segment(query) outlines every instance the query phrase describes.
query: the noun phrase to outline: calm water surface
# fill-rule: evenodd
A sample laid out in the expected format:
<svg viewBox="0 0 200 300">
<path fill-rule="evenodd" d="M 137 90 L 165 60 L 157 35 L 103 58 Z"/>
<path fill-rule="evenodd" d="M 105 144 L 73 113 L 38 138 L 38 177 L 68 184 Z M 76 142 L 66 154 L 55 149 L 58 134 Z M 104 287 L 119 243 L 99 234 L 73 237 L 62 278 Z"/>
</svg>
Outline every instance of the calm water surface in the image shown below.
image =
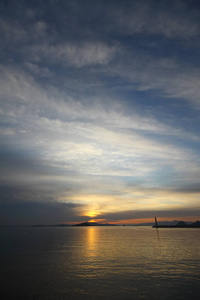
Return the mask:
<svg viewBox="0 0 200 300">
<path fill-rule="evenodd" d="M 59 228 L 51 227 L 49 228 L 0 228 L 0 269 L 1 299 L 105 299 L 146 299 L 150 300 L 156 299 L 161 300 L 170 299 L 200 299 L 200 229 L 161 229 L 157 230 L 150 227 L 79 227 Z"/>
</svg>

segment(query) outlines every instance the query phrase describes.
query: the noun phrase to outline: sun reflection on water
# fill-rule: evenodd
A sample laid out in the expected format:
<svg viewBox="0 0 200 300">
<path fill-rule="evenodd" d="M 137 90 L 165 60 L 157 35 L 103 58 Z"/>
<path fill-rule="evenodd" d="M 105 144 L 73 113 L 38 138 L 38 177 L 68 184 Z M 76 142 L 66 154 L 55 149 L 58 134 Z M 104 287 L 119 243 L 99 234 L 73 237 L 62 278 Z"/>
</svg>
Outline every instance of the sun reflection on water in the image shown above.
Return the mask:
<svg viewBox="0 0 200 300">
<path fill-rule="evenodd" d="M 86 235 L 87 254 L 89 256 L 93 256 L 97 255 L 95 254 L 95 250 L 97 246 L 97 240 L 98 230 L 95 230 L 97 229 L 93 227 L 89 227 L 85 230 L 87 230 Z"/>
</svg>

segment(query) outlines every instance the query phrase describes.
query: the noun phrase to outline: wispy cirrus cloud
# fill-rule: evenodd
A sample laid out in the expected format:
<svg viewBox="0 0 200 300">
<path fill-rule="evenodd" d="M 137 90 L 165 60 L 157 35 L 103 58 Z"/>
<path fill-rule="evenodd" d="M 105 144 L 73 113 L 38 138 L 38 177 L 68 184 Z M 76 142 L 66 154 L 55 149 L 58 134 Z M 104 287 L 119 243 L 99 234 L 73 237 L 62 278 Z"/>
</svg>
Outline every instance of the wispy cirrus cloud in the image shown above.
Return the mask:
<svg viewBox="0 0 200 300">
<path fill-rule="evenodd" d="M 5 80 L 9 86 L 13 85 L 13 89 L 15 98 L 7 107 L 8 103 L 5 104 L 5 110 L 2 116 L 8 124 L 8 130 L 11 126 L 16 137 L 12 139 L 18 145 L 24 145 L 25 148 L 30 149 L 34 141 L 34 149 L 38 149 L 45 159 L 52 161 L 62 162 L 70 168 L 76 167 L 80 171 L 95 174 L 114 174 L 119 175 L 130 174 L 134 172 L 135 176 L 141 174 L 152 171 L 155 166 L 154 160 L 160 160 L 160 165 L 179 166 L 189 157 L 189 152 L 183 150 L 178 146 L 170 145 L 164 142 L 160 142 L 158 139 L 160 135 L 173 136 L 186 139 L 186 132 L 177 131 L 155 119 L 142 116 L 136 113 L 128 116 L 123 111 L 123 107 L 115 101 L 110 103 L 110 109 L 103 101 L 99 105 L 99 101 L 89 106 L 83 102 L 75 102 L 72 98 L 66 99 L 54 89 L 55 94 L 50 96 L 34 82 L 32 77 L 29 78 L 24 75 L 16 76 L 12 73 L 6 75 Z M 155 136 L 148 137 L 146 133 L 151 133 Z M 95 160 L 97 164 L 95 170 L 93 163 Z M 60 97 L 58 107 L 58 99 L 56 96 Z M 188 139 L 192 138 L 188 134 Z M 134 160 L 133 165 L 130 160 Z M 4 86 L 6 90 L 6 84 Z"/>
<path fill-rule="evenodd" d="M 103 43 L 86 42 L 78 44 L 73 44 L 67 43 L 55 46 L 46 44 L 43 45 L 31 46 L 23 50 L 27 59 L 34 62 L 47 61 L 51 60 L 51 63 L 68 66 L 74 66 L 78 68 L 90 65 L 106 65 L 111 61 L 114 56 L 116 51 L 115 47 L 110 47 Z"/>
</svg>

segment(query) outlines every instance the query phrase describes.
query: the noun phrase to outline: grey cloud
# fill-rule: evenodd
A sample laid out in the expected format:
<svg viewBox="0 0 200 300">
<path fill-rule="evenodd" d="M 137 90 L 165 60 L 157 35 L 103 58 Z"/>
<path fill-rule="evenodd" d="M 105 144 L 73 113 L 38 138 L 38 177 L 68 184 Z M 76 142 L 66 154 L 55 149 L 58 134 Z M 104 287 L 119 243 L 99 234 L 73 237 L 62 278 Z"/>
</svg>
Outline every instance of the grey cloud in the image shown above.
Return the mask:
<svg viewBox="0 0 200 300">
<path fill-rule="evenodd" d="M 118 27 L 128 26 L 133 30 L 132 34 L 151 31 L 149 34 L 163 34 L 169 36 L 179 36 L 182 38 L 191 35 L 198 34 L 199 28 L 198 17 L 193 18 L 193 15 L 198 16 L 198 11 L 191 10 L 188 15 L 187 5 L 187 1 L 181 6 L 176 3 L 170 9 L 164 0 L 160 5 L 156 5 L 156 1 L 143 1 L 140 5 L 136 2 L 128 1 L 126 6 L 122 5 L 118 2 L 109 1 L 106 6 L 108 16 L 105 22 L 109 29 L 109 23 L 113 23 L 113 27 L 116 33 L 116 40 L 109 38 L 110 34 L 106 28 L 103 29 L 105 34 L 106 39 L 99 36 L 95 39 L 90 31 L 92 38 L 86 37 L 81 40 L 77 34 L 81 25 L 81 30 L 87 27 L 87 22 L 83 22 L 83 16 L 79 24 L 79 18 L 83 11 L 86 11 L 87 6 L 78 1 L 73 5 L 68 2 L 64 7 L 76 15 L 74 23 L 69 15 L 65 18 L 61 10 L 60 1 L 50 3 L 50 7 L 46 8 L 47 12 L 55 6 L 61 14 L 61 18 L 65 25 L 65 31 L 73 33 L 76 39 L 71 39 L 65 40 L 64 30 L 60 31 L 55 27 L 60 23 L 58 19 L 53 20 L 54 30 L 47 17 L 44 21 L 36 18 L 32 25 L 27 27 L 20 25 L 12 27 L 20 33 L 13 35 L 17 37 L 25 35 L 29 37 L 31 41 L 13 48 L 29 68 L 34 76 L 48 77 L 55 72 L 53 81 L 55 84 L 56 70 L 57 65 L 67 68 L 74 67 L 79 68 L 97 65 L 101 68 L 95 71 L 91 70 L 93 76 L 89 76 L 87 72 L 82 73 L 80 77 L 75 71 L 67 70 L 63 75 L 70 74 L 70 83 L 66 85 L 67 89 L 76 89 L 70 84 L 72 76 L 76 76 L 75 84 L 82 82 L 82 86 L 87 90 L 86 86 L 90 87 L 94 84 L 102 83 L 101 76 L 105 77 L 109 74 L 113 79 L 117 76 L 122 80 L 126 80 L 126 84 L 132 84 L 132 87 L 140 91 L 159 90 L 163 96 L 178 97 L 190 101 L 199 106 L 199 89 L 198 84 L 199 72 L 195 65 L 187 64 L 180 65 L 174 58 L 154 57 L 154 48 L 148 47 L 149 55 L 140 47 L 134 51 L 134 46 L 130 51 L 124 49 L 126 44 L 120 38 L 121 31 Z M 103 9 L 103 2 L 99 1 L 97 6 L 93 4 L 89 6 L 90 14 L 86 14 L 93 19 L 93 14 L 98 11 L 102 15 Z M 10 24 L 10 19 L 4 25 L 4 31 L 9 37 L 12 30 L 7 28 Z M 92 30 L 99 32 L 99 28 L 101 23 L 96 22 Z M 39 4 L 38 11 L 41 10 L 43 18 L 45 4 Z M 53 71 L 48 69 L 47 65 L 53 65 Z M 41 35 L 41 41 L 38 40 L 39 32 Z M 189 46 L 186 43 L 183 48 Z M 54 31 L 53 38 L 50 37 Z M 42 67 L 38 66 L 43 63 Z"/>
<path fill-rule="evenodd" d="M 199 11 L 191 6 L 189 1 L 175 1 L 169 6 L 167 1 L 126 1 L 126 5 L 120 1 L 92 1 L 51 1 L 47 3 L 39 1 L 35 4 L 27 2 L 25 7 L 20 3 L 12 3 L 13 9 L 9 5 L 5 5 L 3 11 L 5 17 L 10 21 L 9 15 L 19 23 L 33 25 L 29 29 L 32 34 L 32 38 L 47 31 L 47 33 L 51 32 L 55 39 L 59 37 L 64 41 L 69 40 L 73 41 L 76 39 L 102 39 L 105 34 L 108 36 L 112 33 L 126 35 L 136 34 L 140 33 L 145 34 L 160 34 L 172 38 L 177 38 L 185 39 L 198 36 L 199 26 L 198 18 L 199 16 Z"/>
<path fill-rule="evenodd" d="M 193 217 L 197 216 L 197 218 L 200 214 L 200 210 L 199 207 L 194 207 L 192 210 L 189 206 L 188 209 L 181 209 L 161 210 L 147 210 L 149 211 L 143 210 L 139 211 L 135 210 L 117 212 L 109 213 L 102 214 L 95 217 L 97 219 L 105 219 L 110 221 L 111 222 L 124 220 L 139 219 L 152 218 L 152 221 L 154 221 L 154 217 L 157 216 L 158 218 L 161 217 L 166 217 L 166 219 L 170 217 L 184 217 Z"/>
<path fill-rule="evenodd" d="M 35 76 L 37 76 L 47 78 L 51 78 L 55 75 L 54 74 L 53 72 L 48 69 L 50 68 L 43 67 L 45 68 L 41 67 L 40 67 L 36 64 L 28 62 L 27 62 L 24 64 L 26 69 Z"/>
<path fill-rule="evenodd" d="M 0 29 L 2 40 L 4 40 L 5 43 L 11 43 L 12 45 L 18 42 L 24 41 L 26 39 L 27 33 L 26 35 L 26 30 L 21 26 L 18 24 L 11 24 L 7 21 L 2 18 L 0 18 Z"/>
<path fill-rule="evenodd" d="M 188 62 L 180 61 L 174 58 L 155 57 L 149 54 L 143 53 L 138 53 L 135 51 L 124 50 L 123 59 L 122 57 L 106 71 L 113 77 L 119 76 L 120 78 L 129 82 L 129 88 L 133 90 L 137 90 L 142 92 L 153 91 L 156 93 L 161 95 L 166 98 L 173 97 L 186 100 L 196 107 L 199 107 L 199 84 L 198 86 L 199 71 L 197 67 L 198 62 L 190 64 Z"/>
<path fill-rule="evenodd" d="M 20 226 L 29 225 L 46 224 L 46 225 L 62 223 L 63 222 L 70 222 L 77 221 L 79 218 L 76 213 L 77 205 L 70 203 L 48 202 L 49 203 L 41 202 L 26 202 L 19 201 L 15 203 L 0 203 L 0 225 L 9 226 L 16 225 Z"/>
<path fill-rule="evenodd" d="M 193 194 L 200 194 L 200 188 L 198 178 L 200 176 L 194 176 L 194 178 L 192 178 L 192 182 L 189 186 L 188 181 L 185 186 L 180 185 L 180 186 L 174 189 L 171 190 L 174 192 L 180 193 Z M 195 177 L 197 182 L 195 184 Z"/>
<path fill-rule="evenodd" d="M 1 180 L 0 191 L 0 225 L 34 225 L 39 223 L 42 224 L 52 224 L 62 222 L 68 222 L 77 220 L 79 217 L 77 211 L 83 205 L 69 198 L 76 193 L 72 186 L 68 187 L 68 183 L 61 183 L 57 185 L 56 182 L 46 182 L 42 181 L 34 182 L 34 180 L 28 181 L 25 180 L 19 183 L 10 181 L 5 182 Z"/>
<path fill-rule="evenodd" d="M 140 33 L 145 34 L 160 34 L 166 36 L 170 38 L 177 38 L 186 39 L 192 37 L 198 36 L 199 28 L 199 23 L 198 26 L 196 20 L 197 12 L 191 9 L 189 10 L 187 6 L 187 1 L 183 2 L 183 0 L 179 6 L 178 1 L 174 1 L 169 7 L 167 1 L 159 1 L 159 6 L 157 1 L 144 1 L 140 2 L 136 1 L 128 1 L 128 5 L 124 6 L 120 5 L 117 6 L 113 5 L 112 13 L 110 13 L 113 22 L 114 20 L 112 30 L 118 30 L 123 34 L 127 35 Z"/>
<path fill-rule="evenodd" d="M 16 101 L 11 102 L 15 107 L 9 110 L 9 114 L 14 108 L 15 126 L 18 121 L 19 130 L 20 126 L 28 132 L 20 134 L 13 137 L 12 142 L 12 147 L 17 148 L 16 145 L 29 151 L 36 151 L 35 156 L 39 155 L 43 157 L 32 165 L 31 175 L 35 169 L 35 166 L 41 164 L 45 170 L 45 164 L 50 165 L 49 169 L 52 173 L 52 166 L 59 166 L 63 163 L 69 170 L 74 169 L 82 172 L 86 171 L 98 174 L 106 170 L 110 174 L 115 174 L 121 171 L 131 173 L 132 171 L 130 162 L 127 158 L 140 157 L 137 161 L 138 167 L 134 167 L 139 175 L 139 169 L 143 170 L 145 163 L 141 162 L 141 156 L 152 158 L 148 165 L 150 173 L 155 158 L 159 159 L 161 165 L 165 165 L 172 166 L 174 159 L 178 159 L 180 165 L 186 157 L 181 149 L 176 149 L 172 147 L 166 151 L 166 145 L 160 142 L 154 141 L 137 134 L 125 131 L 127 128 L 147 130 L 149 126 L 144 126 L 144 122 L 148 123 L 152 130 L 159 126 L 158 132 L 162 133 L 160 124 L 154 120 L 141 117 L 124 117 L 122 111 L 120 113 L 116 112 L 117 108 L 121 108 L 120 104 L 116 107 L 111 105 L 106 107 L 104 103 L 100 105 L 92 104 L 86 106 L 84 103 L 71 101 L 65 102 L 59 100 L 59 96 L 55 101 L 56 93 L 53 99 L 48 98 L 46 93 L 42 89 L 38 89 L 34 81 L 27 80 L 24 73 L 18 82 L 17 71 L 14 77 L 10 70 L 8 80 L 10 77 L 14 89 L 16 86 L 16 94 L 21 95 L 21 91 L 25 103 L 29 103 L 27 109 L 23 108 L 23 110 L 16 118 L 17 109 L 15 109 Z M 148 144 L 149 155 L 143 148 Z M 171 132 L 169 128 L 162 127 L 164 131 Z M 49 119 L 41 116 L 44 114 L 49 115 Z M 95 173 L 94 160 L 98 169 Z M 60 117 L 67 120 L 65 121 L 59 121 Z M 74 119 L 82 119 L 75 122 L 71 122 Z M 108 164 L 111 158 L 114 164 Z M 166 159 L 161 164 L 160 158 Z M 123 137 L 124 145 L 120 144 Z M 120 126 L 125 130 L 120 132 Z M 51 111 L 54 118 L 50 118 Z M 115 131 L 117 125 L 118 129 L 117 134 Z M 67 138 L 67 143 L 62 140 Z M 27 175 L 28 170 L 23 173 Z M 170 155 L 174 158 L 170 160 Z M 146 173 L 148 168 L 145 166 Z M 134 145 L 137 140 L 137 146 Z M 98 126 L 94 125 L 99 122 Z"/>
<path fill-rule="evenodd" d="M 65 200 L 67 201 L 79 191 L 83 189 L 83 183 L 79 182 L 75 182 L 78 174 L 77 170 L 63 167 L 63 162 L 58 162 L 42 159 L 40 154 L 33 151 L 32 153 L 24 151 L 23 149 L 12 149 L 5 147 L 6 148 L 1 147 L 0 152 L 0 163 L 1 167 L 0 171 L 1 187 L 1 195 L 0 202 L 5 201 L 33 201 L 37 202 L 40 201 L 48 201 L 51 199 L 57 200 L 64 195 Z"/>
<path fill-rule="evenodd" d="M 41 45 L 32 46 L 24 49 L 23 51 L 27 59 L 34 62 L 42 61 L 50 62 L 56 64 L 68 66 L 74 66 L 79 68 L 85 66 L 96 64 L 102 65 L 107 64 L 113 57 L 115 53 L 115 48 L 107 46 L 106 44 L 93 42 L 85 42 L 77 45 L 73 44 L 60 44 L 62 45 L 57 44 L 56 46 L 47 44 Z"/>
</svg>

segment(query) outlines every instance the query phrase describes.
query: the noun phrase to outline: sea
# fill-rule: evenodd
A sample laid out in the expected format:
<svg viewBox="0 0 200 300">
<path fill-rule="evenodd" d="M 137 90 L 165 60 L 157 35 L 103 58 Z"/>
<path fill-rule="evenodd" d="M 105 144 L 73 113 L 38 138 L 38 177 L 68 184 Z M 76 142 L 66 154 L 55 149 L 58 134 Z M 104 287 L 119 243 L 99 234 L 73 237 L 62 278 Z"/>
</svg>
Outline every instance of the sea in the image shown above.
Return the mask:
<svg viewBox="0 0 200 300">
<path fill-rule="evenodd" d="M 200 299 L 200 228 L 165 228 L 159 229 L 140 226 L 111 226 L 105 227 L 92 226 L 89 227 L 0 227 L 0 291 L 1 299 L 33 299 L 37 300 L 66 299 L 87 300 L 92 299 L 96 300 L 101 299 L 105 300 L 128 299 L 168 300 L 176 299 L 195 300 Z"/>
</svg>

